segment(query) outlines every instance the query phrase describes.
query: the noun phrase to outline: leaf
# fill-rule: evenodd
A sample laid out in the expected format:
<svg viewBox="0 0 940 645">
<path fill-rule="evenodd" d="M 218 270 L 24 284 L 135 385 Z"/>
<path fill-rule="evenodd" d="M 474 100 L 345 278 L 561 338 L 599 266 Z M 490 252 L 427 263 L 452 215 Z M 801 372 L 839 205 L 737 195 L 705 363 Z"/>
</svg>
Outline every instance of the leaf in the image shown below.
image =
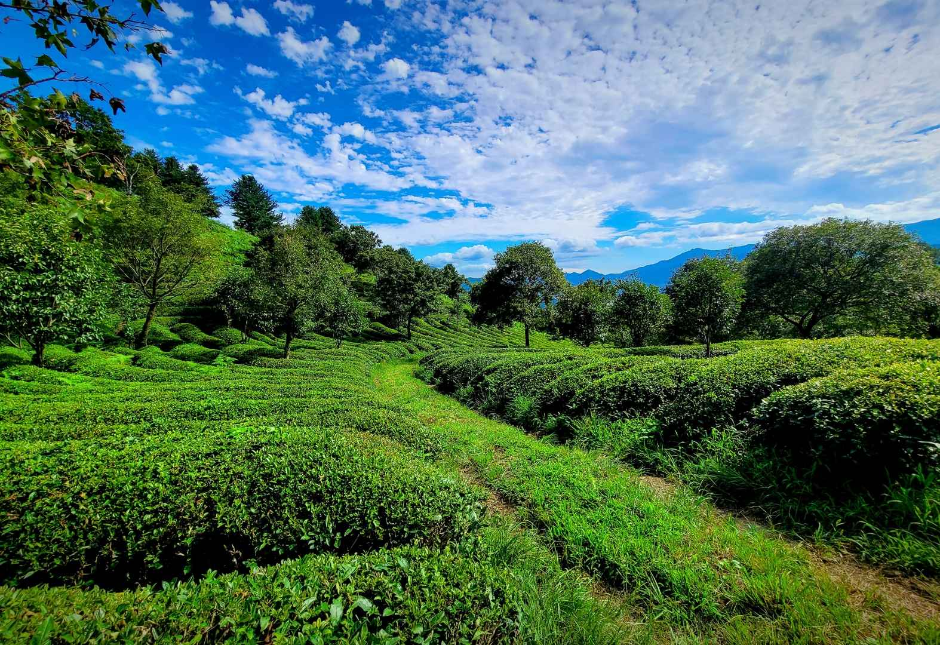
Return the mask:
<svg viewBox="0 0 940 645">
<path fill-rule="evenodd" d="M 90 101 L 99 100 L 104 100 L 104 96 L 96 90 L 92 89 L 89 94 L 89 99 Z"/>
<path fill-rule="evenodd" d="M 109 104 L 113 111 L 113 114 L 116 115 L 119 110 L 126 113 L 126 108 L 123 100 L 117 97 L 113 97 L 109 99 Z"/>
<path fill-rule="evenodd" d="M 36 66 L 43 66 L 47 67 L 54 68 L 58 67 L 54 61 L 50 56 L 43 54 L 37 58 Z"/>
<path fill-rule="evenodd" d="M 169 53 L 169 50 L 166 46 L 159 42 L 155 42 L 153 43 L 149 43 L 145 45 L 145 51 L 148 56 L 150 56 L 160 64 L 162 65 L 162 55 Z"/>
</svg>

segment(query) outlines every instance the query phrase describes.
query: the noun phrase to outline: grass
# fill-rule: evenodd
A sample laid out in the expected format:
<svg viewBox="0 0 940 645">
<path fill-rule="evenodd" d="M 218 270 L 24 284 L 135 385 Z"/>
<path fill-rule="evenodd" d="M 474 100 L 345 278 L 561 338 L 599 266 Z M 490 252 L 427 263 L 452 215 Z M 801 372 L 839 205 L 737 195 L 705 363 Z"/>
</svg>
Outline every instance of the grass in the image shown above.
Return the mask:
<svg viewBox="0 0 940 645">
<path fill-rule="evenodd" d="M 633 470 L 597 452 L 589 452 L 539 441 L 518 429 L 474 413 L 456 401 L 435 392 L 413 376 L 413 363 L 385 363 L 374 368 L 377 387 L 389 401 L 398 401 L 401 411 L 417 418 L 440 434 L 443 453 L 457 467 L 471 467 L 497 494 L 517 505 L 523 518 L 538 528 L 566 565 L 589 572 L 618 591 L 625 601 L 646 619 L 632 636 L 660 640 L 688 639 L 711 642 L 862 642 L 866 640 L 919 642 L 940 638 L 937 626 L 897 613 L 853 607 L 844 588 L 812 570 L 807 552 L 756 526 L 737 522 L 682 486 L 665 493 L 650 486 Z"/>
</svg>

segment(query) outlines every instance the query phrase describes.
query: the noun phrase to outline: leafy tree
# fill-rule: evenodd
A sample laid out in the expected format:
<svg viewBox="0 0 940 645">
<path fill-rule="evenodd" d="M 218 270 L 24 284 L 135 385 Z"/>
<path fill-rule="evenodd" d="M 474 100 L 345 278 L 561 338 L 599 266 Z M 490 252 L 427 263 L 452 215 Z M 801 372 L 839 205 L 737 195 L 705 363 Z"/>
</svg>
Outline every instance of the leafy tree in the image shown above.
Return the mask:
<svg viewBox="0 0 940 645">
<path fill-rule="evenodd" d="M 341 347 L 343 339 L 360 333 L 367 323 L 363 304 L 356 296 L 344 280 L 337 280 L 333 285 L 332 289 L 326 296 L 321 320 L 318 326 L 321 331 L 330 336 L 336 341 L 336 348 Z"/>
<path fill-rule="evenodd" d="M 102 233 L 108 256 L 120 277 L 137 290 L 148 307 L 145 320 L 136 340 L 137 347 L 146 346 L 152 321 L 157 309 L 167 301 L 200 292 L 210 284 L 209 278 L 215 271 L 220 251 L 218 239 L 211 234 L 207 220 L 179 196 L 167 190 L 153 180 L 143 185 L 139 197 L 126 199 L 115 209 L 103 227 Z"/>
<path fill-rule="evenodd" d="M 261 285 L 262 293 L 259 297 L 275 331 L 285 335 L 284 358 L 289 358 L 292 340 L 313 329 L 323 321 L 328 310 L 331 296 L 335 293 L 344 270 L 342 261 L 326 238 L 301 226 L 287 226 L 274 229 L 258 248 L 251 262 Z"/>
<path fill-rule="evenodd" d="M 395 250 L 388 246 L 381 248 L 376 260 L 376 295 L 378 303 L 396 322 L 396 328 L 405 323 L 407 338 L 412 338 L 412 325 L 414 318 L 425 316 L 433 311 L 438 292 L 433 269 L 423 262 L 415 261 L 410 252 L 403 248 Z"/>
<path fill-rule="evenodd" d="M 214 303 L 223 314 L 228 327 L 237 327 L 242 333 L 243 338 L 247 338 L 249 330 L 266 326 L 267 319 L 264 304 L 264 290 L 259 283 L 258 275 L 250 268 L 243 266 L 235 266 L 230 268 L 219 284 L 213 296 Z"/>
<path fill-rule="evenodd" d="M 82 100 L 77 94 L 65 95 L 55 84 L 60 83 L 89 84 L 91 79 L 71 74 L 59 66 L 49 54 L 41 54 L 31 67 L 11 55 L 1 57 L 5 66 L 0 68 L 0 76 L 14 80 L 17 86 L 0 93 L 0 171 L 11 169 L 27 178 L 32 196 L 52 195 L 70 196 L 77 190 L 89 194 L 84 181 L 120 172 L 113 163 L 104 163 L 90 143 L 78 144 L 69 119 L 63 117 L 63 112 L 81 109 Z M 19 15 L 28 19 L 36 37 L 48 48 L 64 56 L 77 45 L 72 40 L 83 27 L 89 38 L 83 49 L 88 49 L 102 42 L 112 52 L 122 36 L 151 27 L 131 15 L 120 17 L 112 13 L 113 6 L 92 0 L 0 0 L 0 10 L 7 12 L 4 21 L 14 20 Z M 168 49 L 162 43 L 152 42 L 145 45 L 145 53 L 159 63 Z M 46 99 L 35 98 L 28 93 L 33 87 L 53 84 L 53 93 Z M 162 11 L 157 0 L 136 0 L 146 16 L 153 8 Z M 123 100 L 112 96 L 108 102 L 113 112 L 125 109 Z M 88 101 L 104 100 L 104 95 L 92 88 Z"/>
<path fill-rule="evenodd" d="M 86 342 L 98 339 L 106 311 L 103 305 L 109 298 L 112 277 L 98 250 L 91 243 L 75 241 L 70 223 L 61 213 L 46 207 L 0 210 L 0 331 L 26 340 L 34 352 L 33 363 L 41 367 L 44 363 L 45 349 L 49 343 L 68 340 Z"/>
<path fill-rule="evenodd" d="M 705 257 L 689 260 L 674 273 L 665 291 L 673 301 L 675 316 L 674 321 L 679 332 L 698 337 L 706 346 L 706 356 L 711 356 L 711 344 L 719 336 L 731 328 L 740 312 L 744 295 L 743 278 L 737 262 L 730 257 L 722 258 Z"/>
<path fill-rule="evenodd" d="M 333 243 L 345 262 L 351 265 L 358 271 L 363 272 L 371 270 L 373 266 L 373 257 L 375 250 L 381 246 L 381 241 L 375 233 L 359 224 L 347 227 L 342 227 L 332 235 Z"/>
<path fill-rule="evenodd" d="M 648 285 L 637 279 L 618 281 L 615 285 L 616 294 L 612 308 L 612 326 L 626 331 L 629 335 L 630 344 L 637 347 L 642 346 L 663 332 L 671 319 L 672 305 L 670 298 L 654 285 Z"/>
<path fill-rule="evenodd" d="M 340 231 L 343 226 L 339 218 L 329 206 L 323 206 L 315 208 L 306 204 L 302 209 L 297 221 L 298 224 L 311 227 L 327 236 L 331 236 Z"/>
<path fill-rule="evenodd" d="M 860 221 L 827 219 L 817 224 L 779 228 L 768 234 L 749 256 L 746 263 L 746 289 L 749 305 L 760 311 L 781 318 L 791 325 L 800 337 L 809 338 L 819 323 L 846 316 L 876 324 L 909 310 L 935 292 L 936 272 L 931 251 L 916 240 L 899 225 Z"/>
<path fill-rule="evenodd" d="M 283 219 L 281 215 L 276 212 L 278 205 L 269 191 L 251 175 L 244 175 L 235 181 L 231 188 L 225 193 L 224 204 L 232 208 L 235 216 L 235 226 L 255 235 L 263 235 L 282 223 Z"/>
<path fill-rule="evenodd" d="M 453 264 L 448 263 L 443 267 L 437 270 L 437 281 L 439 289 L 443 294 L 454 300 L 458 300 L 461 294 L 464 293 L 464 284 L 466 284 L 466 278 L 458 272 Z"/>
<path fill-rule="evenodd" d="M 502 324 L 518 321 L 524 325 L 526 348 L 530 343 L 530 329 L 538 322 L 542 312 L 561 292 L 566 282 L 564 275 L 557 266 L 550 250 L 540 243 L 530 242 L 507 248 L 505 252 L 495 255 L 495 266 L 486 273 L 482 281 L 475 286 L 471 293 L 471 298 L 477 308 L 475 317 L 478 322 Z"/>
<path fill-rule="evenodd" d="M 582 345 L 588 346 L 603 339 L 608 329 L 615 291 L 611 282 L 589 280 L 579 285 L 565 287 L 557 301 L 555 309 L 555 327 L 562 336 L 569 338 Z"/>
<path fill-rule="evenodd" d="M 205 217 L 218 218 L 220 214 L 219 204 L 209 185 L 208 180 L 204 177 L 196 164 L 191 164 L 184 169 L 177 159 L 171 156 L 163 160 L 156 169 L 157 175 L 162 185 L 166 188 L 182 197 L 197 207 Z M 149 157 L 146 162 L 150 163 Z"/>
</svg>

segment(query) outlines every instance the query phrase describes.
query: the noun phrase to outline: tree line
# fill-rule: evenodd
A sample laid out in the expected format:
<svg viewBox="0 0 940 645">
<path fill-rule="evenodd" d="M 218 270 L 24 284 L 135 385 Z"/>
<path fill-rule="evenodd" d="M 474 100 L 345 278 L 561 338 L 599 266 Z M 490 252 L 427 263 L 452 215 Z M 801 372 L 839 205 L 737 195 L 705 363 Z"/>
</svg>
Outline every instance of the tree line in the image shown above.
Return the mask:
<svg viewBox="0 0 940 645">
<path fill-rule="evenodd" d="M 814 224 L 783 227 L 770 232 L 743 262 L 727 256 L 690 259 L 674 273 L 664 291 L 635 279 L 588 281 L 576 286 L 569 286 L 549 249 L 535 241 L 514 246 L 495 256 L 495 265 L 471 291 L 475 321 L 502 324 L 522 322 L 528 347 L 530 329 L 538 327 L 586 346 L 600 342 L 635 347 L 651 343 L 696 341 L 703 343 L 709 356 L 714 341 L 730 338 L 810 337 L 855 334 L 934 336 L 940 333 L 940 275 L 937 252 L 895 224 L 829 219 Z"/>
</svg>

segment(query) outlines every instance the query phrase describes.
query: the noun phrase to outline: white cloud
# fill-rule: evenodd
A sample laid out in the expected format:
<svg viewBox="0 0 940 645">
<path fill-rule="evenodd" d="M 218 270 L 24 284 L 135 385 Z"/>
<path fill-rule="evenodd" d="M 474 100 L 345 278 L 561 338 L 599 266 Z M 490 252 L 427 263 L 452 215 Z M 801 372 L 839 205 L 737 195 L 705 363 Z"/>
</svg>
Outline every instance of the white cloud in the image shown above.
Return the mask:
<svg viewBox="0 0 940 645">
<path fill-rule="evenodd" d="M 168 93 L 160 80 L 158 71 L 154 62 L 150 58 L 137 61 L 131 61 L 125 64 L 123 68 L 124 74 L 136 77 L 144 88 L 148 89 L 150 93 L 150 98 L 153 102 L 166 105 L 186 105 L 195 103 L 194 96 L 203 92 L 201 87 L 191 84 L 181 84 L 173 87 Z"/>
<path fill-rule="evenodd" d="M 290 101 L 284 98 L 279 94 L 271 99 L 267 99 L 265 91 L 259 88 L 247 94 L 243 94 L 239 87 L 235 87 L 235 93 L 270 116 L 282 120 L 286 120 L 294 114 L 296 108 L 302 106 L 307 105 L 308 101 L 302 98 L 295 101 Z"/>
<path fill-rule="evenodd" d="M 344 21 L 337 35 L 338 38 L 343 41 L 350 47 L 360 40 L 360 31 L 348 21 Z"/>
<path fill-rule="evenodd" d="M 383 71 L 382 78 L 391 80 L 398 79 L 403 79 L 407 77 L 410 69 L 410 65 L 402 59 L 396 57 L 387 61 L 382 64 Z"/>
<path fill-rule="evenodd" d="M 331 94 L 335 94 L 335 90 L 332 86 L 330 81 L 328 79 L 325 84 L 316 83 L 315 88 L 319 92 Z"/>
<path fill-rule="evenodd" d="M 201 172 L 208 180 L 210 186 L 215 187 L 227 186 L 232 184 L 240 175 L 230 168 L 226 167 L 220 169 L 210 163 L 198 164 Z"/>
<path fill-rule="evenodd" d="M 402 4 L 402 0 L 384 0 L 384 5 L 385 3 L 386 8 L 394 10 L 400 8 Z"/>
<path fill-rule="evenodd" d="M 360 124 L 348 122 L 334 128 L 334 132 L 336 132 L 342 136 L 346 136 L 371 143 L 376 143 L 376 138 L 374 134 L 366 129 Z"/>
<path fill-rule="evenodd" d="M 201 76 L 205 74 L 210 70 L 223 70 L 224 68 L 214 61 L 212 61 L 202 58 L 195 58 L 191 59 L 184 59 L 179 62 L 185 66 L 190 66 L 195 68 L 197 73 Z"/>
<path fill-rule="evenodd" d="M 228 26 L 235 25 L 250 35 L 259 36 L 270 34 L 265 18 L 256 9 L 242 7 L 240 15 L 235 16 L 228 2 L 216 2 L 216 0 L 210 0 L 211 13 L 210 18 L 210 24 L 217 26 Z"/>
<path fill-rule="evenodd" d="M 90 59 L 89 64 L 98 69 L 104 69 L 105 67 L 104 63 L 98 60 L 91 60 Z"/>
<path fill-rule="evenodd" d="M 264 67 L 249 63 L 247 66 L 245 71 L 250 75 L 263 77 L 268 78 L 273 78 L 279 74 L 275 71 L 264 68 Z"/>
<path fill-rule="evenodd" d="M 289 0 L 276 0 L 273 5 L 275 9 L 293 21 L 301 22 L 302 23 L 313 17 L 314 13 L 314 6 L 307 4 L 294 3 Z"/>
<path fill-rule="evenodd" d="M 176 3 L 168 0 L 160 4 L 161 5 L 168 20 L 174 24 L 178 24 L 184 20 L 193 17 L 193 13 L 185 9 Z"/>
<path fill-rule="evenodd" d="M 484 245 L 477 245 L 461 247 L 456 252 L 442 252 L 427 256 L 423 260 L 431 266 L 442 267 L 448 264 L 452 264 L 462 273 L 470 273 L 472 277 L 477 277 L 493 266 L 494 250 Z"/>
<path fill-rule="evenodd" d="M 323 36 L 313 41 L 302 41 L 292 27 L 288 27 L 284 32 L 277 34 L 282 54 L 300 66 L 321 61 L 325 59 L 332 45 L 327 37 Z"/>
</svg>

